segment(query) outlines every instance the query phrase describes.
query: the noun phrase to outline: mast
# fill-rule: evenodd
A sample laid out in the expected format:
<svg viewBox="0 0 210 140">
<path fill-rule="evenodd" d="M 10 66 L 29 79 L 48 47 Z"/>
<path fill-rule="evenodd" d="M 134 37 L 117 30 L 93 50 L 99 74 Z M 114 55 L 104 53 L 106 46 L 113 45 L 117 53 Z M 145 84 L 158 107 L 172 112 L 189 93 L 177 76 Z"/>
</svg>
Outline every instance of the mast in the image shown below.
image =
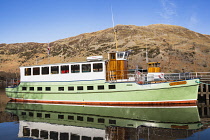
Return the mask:
<svg viewBox="0 0 210 140">
<path fill-rule="evenodd" d="M 146 48 L 146 63 L 148 63 L 148 56 L 147 45 Z"/>
<path fill-rule="evenodd" d="M 115 43 L 116 51 L 118 51 L 118 47 L 117 36 L 117 31 L 114 27 L 114 17 L 112 7 L 111 5 L 112 20 L 113 28 L 114 33 Z"/>
</svg>

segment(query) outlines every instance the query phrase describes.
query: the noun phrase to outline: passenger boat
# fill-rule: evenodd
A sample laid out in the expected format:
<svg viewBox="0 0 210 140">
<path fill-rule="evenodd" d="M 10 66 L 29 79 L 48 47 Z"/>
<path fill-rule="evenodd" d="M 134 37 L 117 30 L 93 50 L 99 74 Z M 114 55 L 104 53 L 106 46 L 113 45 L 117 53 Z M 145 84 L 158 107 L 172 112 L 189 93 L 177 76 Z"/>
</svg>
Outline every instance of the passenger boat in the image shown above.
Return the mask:
<svg viewBox="0 0 210 140">
<path fill-rule="evenodd" d="M 137 69 L 132 72 L 128 68 L 128 60 L 129 52 L 127 51 L 121 52 L 116 51 L 108 53 L 108 60 L 103 60 L 103 56 L 98 56 L 88 57 L 86 62 L 73 62 L 58 64 L 51 64 L 31 66 L 24 66 L 20 67 L 20 81 L 19 85 L 6 88 L 6 95 L 12 100 L 26 102 L 45 103 L 78 104 L 101 105 L 131 105 L 154 104 L 176 104 L 178 103 L 185 104 L 191 103 L 195 104 L 197 100 L 198 88 L 199 79 L 195 78 L 189 73 L 168 74 L 161 72 L 159 62 L 152 62 L 148 63 L 148 69 L 146 73 Z"/>
<path fill-rule="evenodd" d="M 189 136 L 193 134 L 189 132 L 195 132 L 202 127 L 199 116 L 197 106 L 178 106 L 174 107 L 166 106 L 119 106 L 110 107 L 106 106 L 75 105 L 31 103 L 9 102 L 6 107 L 6 111 L 11 113 L 11 116 L 18 116 L 19 122 L 19 130 L 18 137 L 38 139 L 79 139 L 98 140 L 115 139 L 112 137 L 118 137 L 118 139 L 123 139 L 123 137 L 127 137 L 128 140 L 129 132 L 132 132 L 130 136 L 137 135 L 144 139 L 144 135 L 140 132 L 147 132 L 150 137 L 155 133 L 157 138 L 157 134 L 159 133 L 162 139 L 167 139 L 170 137 L 183 138 L 183 136 Z M 151 132 L 147 131 L 151 129 Z"/>
</svg>

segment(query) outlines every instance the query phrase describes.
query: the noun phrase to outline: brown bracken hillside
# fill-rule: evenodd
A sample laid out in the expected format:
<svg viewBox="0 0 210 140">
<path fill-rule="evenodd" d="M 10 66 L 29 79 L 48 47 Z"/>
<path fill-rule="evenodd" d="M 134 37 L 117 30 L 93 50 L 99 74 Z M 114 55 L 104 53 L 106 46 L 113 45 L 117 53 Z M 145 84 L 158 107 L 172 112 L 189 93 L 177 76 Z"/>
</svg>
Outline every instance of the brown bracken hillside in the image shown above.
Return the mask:
<svg viewBox="0 0 210 140">
<path fill-rule="evenodd" d="M 117 37 L 118 51 L 133 50 L 129 58 L 129 68 L 136 68 L 137 65 L 140 68 L 146 68 L 146 49 L 147 47 L 149 61 L 157 61 L 161 62 L 162 72 L 191 72 L 195 71 L 200 72 L 205 72 L 210 71 L 210 35 L 205 35 L 187 29 L 183 27 L 171 25 L 156 24 L 154 25 L 145 26 L 125 25 L 119 25 L 115 26 L 117 33 Z M 86 33 L 76 36 L 55 41 L 50 43 L 51 51 L 50 55 L 47 54 L 47 43 L 37 43 L 31 42 L 27 43 L 5 44 L 0 44 L 0 73 L 19 73 L 19 66 L 48 64 L 49 63 L 73 62 L 78 61 L 86 61 L 86 57 L 90 56 L 101 55 L 107 60 L 107 52 L 116 51 L 113 29 L 112 27 L 107 29 L 90 33 Z"/>
</svg>

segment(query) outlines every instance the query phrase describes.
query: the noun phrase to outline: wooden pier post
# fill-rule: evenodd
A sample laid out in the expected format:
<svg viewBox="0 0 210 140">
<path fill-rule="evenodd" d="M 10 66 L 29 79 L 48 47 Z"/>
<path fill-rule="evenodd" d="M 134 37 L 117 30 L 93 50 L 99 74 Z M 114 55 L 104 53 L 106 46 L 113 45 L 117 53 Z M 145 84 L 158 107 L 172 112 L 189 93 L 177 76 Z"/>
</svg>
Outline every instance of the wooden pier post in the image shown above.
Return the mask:
<svg viewBox="0 0 210 140">
<path fill-rule="evenodd" d="M 210 83 L 208 83 L 204 86 L 206 86 L 206 99 L 209 100 L 209 91 L 210 93 L 209 89 L 209 85 L 208 84 Z"/>
<path fill-rule="evenodd" d="M 201 82 L 200 87 L 200 93 L 203 98 L 203 84 Z"/>
</svg>

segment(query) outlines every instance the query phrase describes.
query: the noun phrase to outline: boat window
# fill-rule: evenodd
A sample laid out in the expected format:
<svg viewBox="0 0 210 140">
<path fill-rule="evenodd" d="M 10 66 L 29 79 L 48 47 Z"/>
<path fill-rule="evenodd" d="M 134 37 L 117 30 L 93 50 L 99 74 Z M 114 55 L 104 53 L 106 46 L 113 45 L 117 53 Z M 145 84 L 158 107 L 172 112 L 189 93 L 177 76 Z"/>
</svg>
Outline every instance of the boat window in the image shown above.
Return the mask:
<svg viewBox="0 0 210 140">
<path fill-rule="evenodd" d="M 64 119 L 64 115 L 58 115 L 58 119 Z"/>
<path fill-rule="evenodd" d="M 94 118 L 90 117 L 87 117 L 87 122 L 94 122 Z"/>
<path fill-rule="evenodd" d="M 83 86 L 79 86 L 78 85 L 77 90 L 83 90 Z"/>
<path fill-rule="evenodd" d="M 99 72 L 103 71 L 103 67 L 102 63 L 94 63 L 93 66 L 93 72 Z"/>
<path fill-rule="evenodd" d="M 37 117 L 42 117 L 42 113 L 37 113 Z"/>
<path fill-rule="evenodd" d="M 92 86 L 87 86 L 87 90 L 94 90 L 94 87 Z"/>
<path fill-rule="evenodd" d="M 58 132 L 52 131 L 50 131 L 50 139 L 54 140 L 58 140 Z"/>
<path fill-rule="evenodd" d="M 34 113 L 33 115 L 33 112 L 29 112 L 29 116 L 32 117 L 33 117 Z"/>
<path fill-rule="evenodd" d="M 44 75 L 49 74 L 49 67 L 42 67 L 42 75 Z"/>
<path fill-rule="evenodd" d="M 31 68 L 25 68 L 25 76 L 30 76 L 31 74 Z"/>
<path fill-rule="evenodd" d="M 74 116 L 68 115 L 68 119 L 70 120 L 74 120 Z"/>
<path fill-rule="evenodd" d="M 40 67 L 34 67 L 33 70 L 33 75 L 40 75 Z"/>
<path fill-rule="evenodd" d="M 94 137 L 93 140 L 104 140 L 103 137 Z"/>
<path fill-rule="evenodd" d="M 47 91 L 51 91 L 51 87 L 45 87 L 46 92 Z"/>
<path fill-rule="evenodd" d="M 129 53 L 127 52 L 125 52 L 125 54 L 124 58 L 127 59 L 128 59 L 128 57 Z"/>
<path fill-rule="evenodd" d="M 98 123 L 104 123 L 105 121 L 106 120 L 102 118 L 98 118 Z"/>
<path fill-rule="evenodd" d="M 81 121 L 85 120 L 83 118 L 83 116 L 77 116 L 77 120 Z"/>
<path fill-rule="evenodd" d="M 110 53 L 110 59 L 116 59 L 116 57 L 115 53 Z"/>
<path fill-rule="evenodd" d="M 91 64 L 82 64 L 82 70 L 83 74 L 85 72 L 91 72 Z"/>
<path fill-rule="evenodd" d="M 64 91 L 64 87 L 58 87 L 58 91 Z"/>
<path fill-rule="evenodd" d="M 26 115 L 26 112 L 22 112 L 21 115 Z"/>
<path fill-rule="evenodd" d="M 32 129 L 31 132 L 33 133 L 30 135 L 38 138 L 39 136 L 39 130 L 37 129 Z"/>
<path fill-rule="evenodd" d="M 51 66 L 51 74 L 58 74 L 59 72 L 59 66 Z"/>
<path fill-rule="evenodd" d="M 109 89 L 115 89 L 116 88 L 115 85 L 109 85 Z"/>
<path fill-rule="evenodd" d="M 109 124 L 116 124 L 116 120 L 109 120 Z"/>
<path fill-rule="evenodd" d="M 76 134 L 71 134 L 71 138 L 69 139 L 74 140 L 80 140 L 80 136 Z"/>
<path fill-rule="evenodd" d="M 42 87 L 37 87 L 37 91 L 42 91 Z"/>
<path fill-rule="evenodd" d="M 34 91 L 34 87 L 30 87 L 29 89 L 30 91 Z"/>
<path fill-rule="evenodd" d="M 86 136 L 82 136 L 82 140 L 91 140 L 91 137 Z"/>
<path fill-rule="evenodd" d="M 22 90 L 27 90 L 27 87 L 22 87 Z"/>
<path fill-rule="evenodd" d="M 61 66 L 61 74 L 68 73 L 69 73 L 69 65 L 65 65 Z"/>
<path fill-rule="evenodd" d="M 80 71 L 80 65 L 71 65 L 71 73 L 79 73 Z"/>
<path fill-rule="evenodd" d="M 121 53 L 117 53 L 117 59 L 123 59 L 124 53 L 125 52 L 119 52 Z"/>
<path fill-rule="evenodd" d="M 69 133 L 60 133 L 60 140 L 69 140 Z M 75 139 L 70 139 L 73 140 Z"/>
<path fill-rule="evenodd" d="M 148 64 L 149 67 L 152 67 L 152 64 Z"/>
<path fill-rule="evenodd" d="M 98 85 L 98 90 L 104 90 L 104 85 Z"/>
<path fill-rule="evenodd" d="M 74 87 L 72 86 L 73 87 L 68 87 L 68 91 L 74 91 Z"/>
<path fill-rule="evenodd" d="M 30 129 L 25 127 L 23 127 L 23 136 L 30 136 Z"/>
<path fill-rule="evenodd" d="M 50 118 L 50 114 L 45 114 L 45 118 Z"/>
<path fill-rule="evenodd" d="M 48 131 L 44 130 L 41 130 L 40 133 L 40 137 L 44 139 L 48 139 Z"/>
</svg>

